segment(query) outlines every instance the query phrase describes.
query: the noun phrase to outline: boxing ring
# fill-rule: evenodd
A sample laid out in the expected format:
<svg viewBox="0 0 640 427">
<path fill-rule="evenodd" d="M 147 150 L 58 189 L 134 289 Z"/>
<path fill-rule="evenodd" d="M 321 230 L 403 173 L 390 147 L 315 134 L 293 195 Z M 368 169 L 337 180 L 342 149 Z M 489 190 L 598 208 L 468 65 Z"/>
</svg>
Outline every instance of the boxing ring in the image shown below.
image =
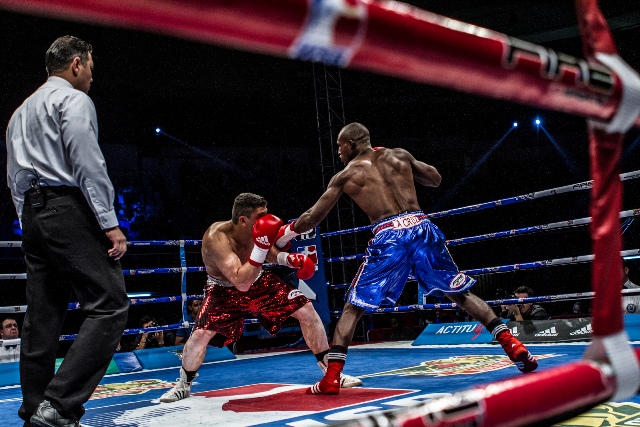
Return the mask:
<svg viewBox="0 0 640 427">
<path fill-rule="evenodd" d="M 594 252 L 567 258 L 488 267 L 479 271 L 467 270 L 469 274 L 489 273 L 592 261 L 593 312 L 591 344 L 576 351 L 561 347 L 568 358 L 550 356 L 561 350 L 532 347 L 531 351 L 542 358 L 540 373 L 513 377 L 498 369 L 504 375 L 475 382 L 465 378 L 444 396 L 423 387 L 434 379 L 423 380 L 419 389 L 400 383 L 396 396 L 408 397 L 392 404 L 396 411 L 384 411 L 389 396 L 368 390 L 377 384 L 389 386 L 388 378 L 378 384 L 375 378 L 385 373 L 367 362 L 375 348 L 352 348 L 346 372 L 366 378 L 364 389 L 344 391 L 331 402 L 341 408 L 352 406 L 364 395 L 370 393 L 368 402 L 381 402 L 324 418 L 328 422 L 349 420 L 349 425 L 390 425 L 415 426 L 474 425 L 497 426 L 559 423 L 611 399 L 634 405 L 640 381 L 637 351 L 629 345 L 620 307 L 620 257 L 638 253 L 637 249 L 622 251 L 620 218 L 631 218 L 635 213 L 621 212 L 620 156 L 623 136 L 631 127 L 640 125 L 640 77 L 621 60 L 596 1 L 576 0 L 586 60 L 571 57 L 491 31 L 459 22 L 395 2 L 282 0 L 269 2 L 238 0 L 232 2 L 196 0 L 184 3 L 144 0 L 133 4 L 103 0 L 81 3 L 62 0 L 0 0 L 2 8 L 148 30 L 275 55 L 377 72 L 472 93 L 580 115 L 588 119 L 592 179 L 587 186 L 591 194 L 590 217 L 578 219 L 582 226 L 588 223 Z M 296 385 L 273 387 L 273 383 L 242 385 L 230 379 L 210 386 L 215 389 L 201 401 L 220 398 L 222 412 L 280 412 L 276 403 L 263 405 L 265 401 L 284 402 L 279 393 L 295 393 Z M 111 420 L 115 423 L 137 420 L 132 426 L 179 412 L 186 417 L 189 400 L 163 406 L 127 402 L 129 412 Z M 424 357 L 441 367 L 457 355 L 444 355 L 441 348 Z M 310 384 L 318 377 L 315 371 L 282 376 Z M 287 425 L 320 425 L 310 412 Z M 472 360 L 499 357 L 487 350 L 474 349 Z M 15 388 L 7 387 L 8 396 L 0 398 L 2 406 L 16 402 Z M 241 395 L 248 391 L 251 401 L 243 407 L 228 397 Z M 154 273 L 189 273 L 188 266 L 158 270 Z M 324 396 L 314 399 L 321 413 L 331 400 Z M 235 363 L 252 364 L 248 359 L 217 363 L 215 377 L 223 365 Z M 201 415 L 201 423 L 211 422 L 220 412 Z M 413 368 L 388 364 L 389 371 Z M 247 425 L 257 425 L 266 419 L 253 418 Z M 526 393 L 526 399 L 513 399 L 514 393 Z M 473 236 L 463 243 L 494 236 Z M 418 304 L 410 309 L 436 308 Z M 188 298 L 182 291 L 183 306 Z M 519 229 L 514 235 L 530 232 Z M 404 375 L 416 379 L 414 372 Z M 98 425 L 88 417 L 89 425 Z M 560 227 L 559 222 L 547 226 Z"/>
<path fill-rule="evenodd" d="M 363 378 L 363 388 L 343 390 L 339 396 L 310 396 L 301 407 L 299 393 L 318 379 L 319 371 L 313 367 L 313 357 L 305 347 L 285 350 L 224 357 L 207 361 L 200 370 L 192 398 L 172 404 L 161 404 L 157 399 L 175 380 L 181 346 L 134 352 L 139 358 L 150 352 L 174 354 L 173 366 L 149 364 L 149 359 L 142 359 L 142 369 L 121 369 L 107 375 L 88 403 L 83 425 L 96 427 L 109 425 L 170 426 L 182 420 L 197 425 L 311 425 L 329 425 L 352 419 L 359 415 L 411 407 L 437 397 L 448 398 L 461 389 L 498 380 L 517 380 L 521 378 L 499 345 L 469 340 L 467 345 L 440 344 L 435 335 L 423 334 L 415 342 L 357 343 L 350 350 L 347 372 Z M 202 242 L 198 240 L 172 240 L 168 241 L 128 241 L 130 259 L 143 248 L 162 247 L 180 262 L 179 266 L 122 270 L 127 281 L 135 277 L 170 276 L 176 291 L 172 296 L 131 298 L 132 307 L 154 304 L 171 304 L 176 317 L 184 316 L 186 301 L 202 297 L 187 293 L 187 284 L 202 284 L 204 267 L 189 265 L 187 249 L 198 249 Z M 540 372 L 526 377 L 536 381 L 547 369 L 562 369 L 568 363 L 577 363 L 587 346 L 592 324 L 584 321 L 580 326 L 584 332 L 575 342 L 526 344 L 540 361 Z M 480 210 L 501 208 L 510 204 L 531 203 L 548 196 L 558 196 L 586 190 L 593 184 L 589 181 L 430 214 L 433 220 L 449 215 L 471 215 Z M 640 396 L 634 396 L 621 402 L 599 405 L 595 409 L 575 412 L 578 418 L 565 425 L 590 425 L 596 420 L 605 420 L 614 426 L 640 419 Z M 590 216 L 448 240 L 448 247 L 502 238 L 510 238 L 570 227 L 585 227 L 592 221 Z M 494 266 L 463 270 L 472 275 L 495 274 L 593 262 L 593 254 L 541 261 L 525 261 L 517 264 Z M 538 296 L 521 299 L 500 299 L 487 301 L 490 306 L 522 302 L 543 303 L 593 298 L 594 292 Z M 0 388 L 0 408 L 18 424 L 17 409 L 20 403 L 20 386 L 10 384 Z M 456 308 L 452 303 L 418 304 L 381 308 L 368 313 L 381 313 Z M 186 327 L 184 321 L 150 328 L 131 328 L 124 331 L 125 335 Z M 348 233 L 370 232 L 370 225 L 318 234 L 322 240 Z M 437 328 L 455 328 L 477 335 L 480 323 L 444 323 Z M 362 254 L 323 259 L 329 263 L 358 261 Z M 619 217 L 627 221 L 640 214 L 640 208 L 621 211 Z M 22 313 L 26 306 L 0 306 L 0 313 Z M 621 174 L 620 179 L 632 186 L 640 171 Z M 1 280 L 26 280 L 26 274 L 1 274 Z M 0 242 L 3 249 L 20 247 L 20 242 Z M 632 256 L 640 254 L 640 249 L 626 249 L 621 255 Z M 348 284 L 329 284 L 327 288 L 344 289 Z M 65 334 L 60 340 L 74 340 L 75 334 Z M 298 250 L 306 251 L 309 243 L 303 240 Z M 79 304 L 71 302 L 68 310 L 80 310 Z M 258 319 L 247 319 L 246 324 L 256 323 Z M 298 366 L 293 374 L 289 366 Z M 209 353 L 219 350 L 209 347 Z"/>
</svg>

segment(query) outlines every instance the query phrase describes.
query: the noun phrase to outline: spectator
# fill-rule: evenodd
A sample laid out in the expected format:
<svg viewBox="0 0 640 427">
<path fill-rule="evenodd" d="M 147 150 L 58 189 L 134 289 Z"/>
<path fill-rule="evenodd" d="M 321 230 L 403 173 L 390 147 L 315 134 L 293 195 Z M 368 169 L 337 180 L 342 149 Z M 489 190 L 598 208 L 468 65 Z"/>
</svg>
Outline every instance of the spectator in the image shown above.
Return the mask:
<svg viewBox="0 0 640 427">
<path fill-rule="evenodd" d="M 623 270 L 622 273 L 623 274 L 622 281 L 622 287 L 625 289 L 631 289 L 640 288 L 640 285 L 637 285 L 629 280 L 629 273 L 630 269 L 628 265 L 628 263 L 623 257 L 622 259 Z"/>
<path fill-rule="evenodd" d="M 19 327 L 16 319 L 7 316 L 2 322 L 2 329 L 0 332 L 0 338 L 3 340 L 13 340 L 19 338 Z M 20 344 L 4 345 L 0 346 L 0 363 L 13 362 L 18 362 L 20 354 Z"/>
<path fill-rule="evenodd" d="M 192 300 L 187 303 L 187 308 L 188 314 L 184 319 L 191 323 L 195 322 L 195 320 L 202 304 L 202 300 Z M 176 345 L 185 343 L 191 335 L 192 329 L 191 327 L 187 328 L 182 328 L 177 330 L 175 343 Z"/>
<path fill-rule="evenodd" d="M 573 314 L 588 314 L 588 310 L 585 303 L 581 301 L 576 301 L 573 306 L 572 310 Z"/>
<path fill-rule="evenodd" d="M 116 348 L 116 352 L 122 353 L 125 352 L 130 352 L 134 350 L 134 346 L 137 336 L 127 335 L 123 335 L 118 343 Z"/>
<path fill-rule="evenodd" d="M 134 345 L 134 349 L 137 350 L 171 346 L 175 344 L 175 338 L 174 334 L 168 331 L 165 332 L 161 331 L 154 331 L 152 332 L 140 332 L 136 338 Z M 144 315 L 141 320 L 141 328 L 149 328 L 158 326 L 154 317 Z"/>
<path fill-rule="evenodd" d="M 547 320 L 549 317 L 546 311 L 540 305 L 528 303 L 521 304 L 515 304 L 503 306 L 503 311 L 501 317 L 516 321 L 533 320 Z M 533 296 L 533 292 L 532 289 L 526 286 L 521 286 L 514 291 L 515 298 L 527 298 Z"/>
<path fill-rule="evenodd" d="M 419 313 L 419 317 L 418 326 L 422 327 L 426 327 L 429 324 L 433 323 L 432 321 L 428 319 L 427 314 L 425 311 L 420 311 Z"/>
<path fill-rule="evenodd" d="M 414 340 L 416 337 L 416 333 L 412 329 L 407 327 L 403 325 L 401 316 L 394 316 L 390 318 L 390 323 L 391 329 L 385 335 L 385 340 L 395 340 L 399 341 L 406 340 Z"/>
<path fill-rule="evenodd" d="M 640 314 L 640 295 L 623 295 L 622 302 L 623 312 L 627 314 Z M 635 289 L 640 288 L 640 286 L 635 284 L 629 280 L 629 275 L 630 269 L 626 260 L 623 257 L 622 262 L 622 289 Z"/>
</svg>

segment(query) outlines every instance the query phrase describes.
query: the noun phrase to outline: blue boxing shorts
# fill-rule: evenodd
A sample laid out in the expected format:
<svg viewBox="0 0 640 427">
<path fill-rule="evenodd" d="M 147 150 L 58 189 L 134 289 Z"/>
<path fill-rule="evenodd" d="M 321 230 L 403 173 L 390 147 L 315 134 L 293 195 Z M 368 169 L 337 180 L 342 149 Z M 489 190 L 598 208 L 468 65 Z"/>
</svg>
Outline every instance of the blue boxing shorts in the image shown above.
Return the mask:
<svg viewBox="0 0 640 427">
<path fill-rule="evenodd" d="M 378 308 L 383 301 L 394 305 L 400 296 L 409 275 L 413 275 L 427 295 L 458 294 L 466 291 L 474 285 L 476 280 L 459 271 L 445 244 L 445 237 L 438 227 L 432 223 L 421 210 L 389 217 L 373 224 L 374 237 L 369 243 L 364 259 L 347 293 L 346 301 L 356 306 L 366 308 Z"/>
</svg>

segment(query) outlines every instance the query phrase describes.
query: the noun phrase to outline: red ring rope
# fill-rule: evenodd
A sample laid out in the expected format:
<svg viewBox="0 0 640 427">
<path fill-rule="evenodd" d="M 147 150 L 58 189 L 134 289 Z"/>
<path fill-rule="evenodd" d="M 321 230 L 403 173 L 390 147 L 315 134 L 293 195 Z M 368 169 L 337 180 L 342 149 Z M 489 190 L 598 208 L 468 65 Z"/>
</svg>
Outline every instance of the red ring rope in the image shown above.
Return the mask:
<svg viewBox="0 0 640 427">
<path fill-rule="evenodd" d="M 559 56 L 552 50 L 511 38 L 506 35 L 447 18 L 400 3 L 390 1 L 366 2 L 359 0 L 323 1 L 291 0 L 139 0 L 130 2 L 122 0 L 0 0 L 0 8 L 35 14 L 150 31 L 210 43 L 226 45 L 241 49 L 300 59 L 311 59 L 395 76 L 484 96 L 504 99 L 606 121 L 614 116 L 622 96 L 622 84 L 615 72 L 594 62 L 566 56 Z M 635 125 L 640 127 L 640 118 L 636 118 Z"/>
</svg>

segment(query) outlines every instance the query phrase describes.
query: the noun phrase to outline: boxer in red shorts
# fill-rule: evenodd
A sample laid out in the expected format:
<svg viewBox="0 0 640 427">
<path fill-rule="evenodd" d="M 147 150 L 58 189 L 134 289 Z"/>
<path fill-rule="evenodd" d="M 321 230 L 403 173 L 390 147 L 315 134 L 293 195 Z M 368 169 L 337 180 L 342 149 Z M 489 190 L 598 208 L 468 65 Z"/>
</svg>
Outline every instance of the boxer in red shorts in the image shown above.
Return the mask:
<svg viewBox="0 0 640 427">
<path fill-rule="evenodd" d="M 309 279 L 315 271 L 315 263 L 303 254 L 280 251 L 273 244 L 283 223 L 279 218 L 267 212 L 267 202 L 263 197 L 250 193 L 242 193 L 236 197 L 232 211 L 232 219 L 213 223 L 204 234 L 202 244 L 202 256 L 208 275 L 205 296 L 192 333 L 184 346 L 179 381 L 173 388 L 161 396 L 160 402 L 172 402 L 189 397 L 191 384 L 203 362 L 207 346 L 211 341 L 220 348 L 241 338 L 244 317 L 257 316 L 262 324 L 271 334 L 275 334 L 290 315 L 298 320 L 306 342 L 316 357 L 319 366 L 326 372 L 329 347 L 324 327 L 311 302 L 298 290 L 292 287 L 273 274 L 262 270 L 262 264 L 266 261 L 295 268 L 300 279 Z M 354 387 L 362 384 L 359 379 L 344 374 L 340 379 L 341 387 Z"/>
</svg>

